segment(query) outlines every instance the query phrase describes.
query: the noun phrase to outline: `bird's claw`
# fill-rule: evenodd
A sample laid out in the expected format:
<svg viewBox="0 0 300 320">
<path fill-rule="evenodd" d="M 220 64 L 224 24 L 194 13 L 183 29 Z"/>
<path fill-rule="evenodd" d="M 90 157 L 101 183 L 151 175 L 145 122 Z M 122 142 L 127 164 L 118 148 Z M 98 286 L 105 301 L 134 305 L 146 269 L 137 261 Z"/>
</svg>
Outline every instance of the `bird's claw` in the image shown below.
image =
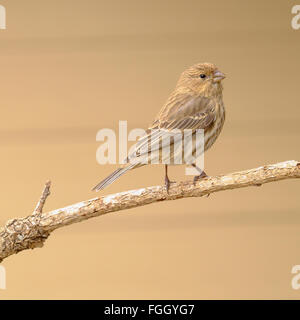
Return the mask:
<svg viewBox="0 0 300 320">
<path fill-rule="evenodd" d="M 193 181 L 194 187 L 196 184 L 196 182 L 209 176 L 203 171 L 202 172 L 200 175 L 194 177 Z M 210 193 L 208 193 L 207 196 L 208 198 L 210 195 Z"/>
<path fill-rule="evenodd" d="M 196 183 L 196 182 L 209 176 L 203 171 L 202 172 L 200 175 L 194 177 L 193 182 L 194 186 Z"/>
<path fill-rule="evenodd" d="M 169 189 L 171 184 L 176 182 L 172 181 L 170 181 L 168 177 L 165 177 L 165 185 L 167 193 L 169 193 Z"/>
</svg>

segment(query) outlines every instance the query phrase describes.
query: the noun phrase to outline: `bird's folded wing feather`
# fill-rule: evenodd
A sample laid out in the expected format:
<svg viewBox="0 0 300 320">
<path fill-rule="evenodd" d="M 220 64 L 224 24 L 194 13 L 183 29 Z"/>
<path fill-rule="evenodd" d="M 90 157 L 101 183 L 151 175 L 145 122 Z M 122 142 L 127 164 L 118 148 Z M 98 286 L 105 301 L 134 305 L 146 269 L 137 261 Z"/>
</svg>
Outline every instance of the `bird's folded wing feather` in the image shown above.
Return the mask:
<svg viewBox="0 0 300 320">
<path fill-rule="evenodd" d="M 165 106 L 163 108 L 147 131 L 147 134 L 138 141 L 135 146 L 135 155 L 130 155 L 129 158 L 142 156 L 148 153 L 164 147 L 164 140 L 167 144 L 172 136 L 174 144 L 177 139 L 182 139 L 182 130 L 187 129 L 195 130 L 198 129 L 206 129 L 214 122 L 215 118 L 214 107 L 215 109 L 215 101 L 205 97 L 195 97 L 185 94 L 184 95 L 178 96 L 171 95 Z"/>
</svg>

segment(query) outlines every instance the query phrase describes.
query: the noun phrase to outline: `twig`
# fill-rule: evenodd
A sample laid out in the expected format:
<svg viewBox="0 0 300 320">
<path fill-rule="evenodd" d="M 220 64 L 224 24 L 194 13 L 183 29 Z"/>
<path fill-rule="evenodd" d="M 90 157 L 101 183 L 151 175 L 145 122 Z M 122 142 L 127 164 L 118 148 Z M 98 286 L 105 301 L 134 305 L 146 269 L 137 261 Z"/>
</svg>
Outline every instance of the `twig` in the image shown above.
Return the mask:
<svg viewBox="0 0 300 320">
<path fill-rule="evenodd" d="M 267 165 L 257 168 L 229 174 L 205 178 L 199 181 L 194 185 L 192 181 L 182 182 L 171 184 L 168 194 L 164 186 L 154 186 L 115 194 L 92 199 L 52 211 L 44 213 L 42 213 L 42 208 L 49 193 L 50 183 L 47 183 L 41 198 L 33 214 L 24 218 L 14 219 L 7 222 L 4 228 L 0 229 L 0 262 L 7 257 L 20 251 L 31 248 L 41 247 L 52 231 L 58 228 L 74 223 L 111 212 L 137 207 L 160 201 L 180 199 L 190 197 L 199 197 L 219 191 L 260 185 L 271 182 L 287 179 L 300 178 L 300 163 L 292 160 L 271 165 Z"/>
<path fill-rule="evenodd" d="M 43 210 L 44 205 L 48 196 L 50 195 L 50 191 L 51 181 L 47 181 L 45 184 L 44 189 L 40 198 L 39 202 L 38 202 L 34 211 L 34 214 L 41 214 Z"/>
</svg>

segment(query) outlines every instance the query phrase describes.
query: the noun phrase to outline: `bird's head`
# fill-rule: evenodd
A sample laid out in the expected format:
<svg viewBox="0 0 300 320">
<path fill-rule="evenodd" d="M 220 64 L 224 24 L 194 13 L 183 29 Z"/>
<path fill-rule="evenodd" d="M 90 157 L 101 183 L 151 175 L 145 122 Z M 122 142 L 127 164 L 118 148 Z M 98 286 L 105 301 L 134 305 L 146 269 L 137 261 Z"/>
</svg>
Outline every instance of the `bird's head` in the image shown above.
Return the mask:
<svg viewBox="0 0 300 320">
<path fill-rule="evenodd" d="M 218 69 L 214 64 L 210 63 L 200 63 L 190 67 L 184 71 L 180 77 L 178 82 L 177 87 L 181 87 L 182 89 L 186 89 L 191 90 L 197 93 L 208 97 L 211 96 L 217 95 L 222 92 L 222 87 L 221 82 L 226 76 L 221 72 Z"/>
</svg>

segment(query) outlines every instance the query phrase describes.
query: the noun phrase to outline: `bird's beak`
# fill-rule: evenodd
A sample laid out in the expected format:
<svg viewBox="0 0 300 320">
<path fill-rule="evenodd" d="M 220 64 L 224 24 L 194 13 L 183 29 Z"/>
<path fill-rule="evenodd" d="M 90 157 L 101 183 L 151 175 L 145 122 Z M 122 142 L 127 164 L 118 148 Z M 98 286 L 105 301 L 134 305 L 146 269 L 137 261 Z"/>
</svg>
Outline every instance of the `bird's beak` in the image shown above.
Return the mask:
<svg viewBox="0 0 300 320">
<path fill-rule="evenodd" d="M 226 77 L 223 73 L 218 70 L 217 69 L 214 73 L 213 80 L 214 83 L 220 82 Z"/>
</svg>

